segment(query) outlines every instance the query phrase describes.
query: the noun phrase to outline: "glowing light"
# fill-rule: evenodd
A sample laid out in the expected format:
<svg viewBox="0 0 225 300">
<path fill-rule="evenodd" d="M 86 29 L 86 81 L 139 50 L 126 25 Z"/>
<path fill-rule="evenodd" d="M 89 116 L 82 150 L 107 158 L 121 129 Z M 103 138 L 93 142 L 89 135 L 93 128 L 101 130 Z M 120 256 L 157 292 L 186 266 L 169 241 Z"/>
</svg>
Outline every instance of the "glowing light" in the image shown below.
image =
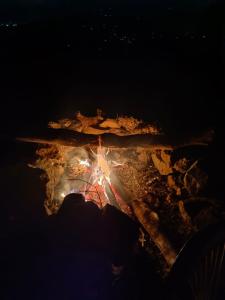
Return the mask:
<svg viewBox="0 0 225 300">
<path fill-rule="evenodd" d="M 84 160 L 80 160 L 79 163 L 81 165 L 83 165 L 87 167 L 90 167 L 90 162 L 89 164 L 88 159 Z"/>
<path fill-rule="evenodd" d="M 85 201 L 94 201 L 99 207 L 103 207 L 108 203 L 118 203 L 118 205 L 123 211 L 123 201 L 113 185 L 116 183 L 111 179 L 112 175 L 113 167 L 116 167 L 124 165 L 124 163 L 118 162 L 109 158 L 110 149 L 101 146 L 101 140 L 99 137 L 99 145 L 95 151 L 90 149 L 93 159 L 79 159 L 77 156 L 74 161 L 74 165 L 78 164 L 85 167 L 83 171 L 86 175 L 90 174 L 86 180 L 81 178 L 75 178 L 73 184 L 77 187 L 76 182 L 79 181 L 85 184 L 79 184 L 79 188 L 75 188 L 74 192 L 82 193 L 85 197 Z M 69 188 L 64 186 L 64 188 L 60 194 L 63 199 L 68 193 L 64 192 Z M 70 194 L 75 186 L 69 186 Z"/>
<path fill-rule="evenodd" d="M 105 181 L 107 181 L 110 185 L 110 175 L 111 171 L 109 166 L 109 162 L 107 160 L 107 156 L 109 152 L 109 150 L 106 151 L 105 148 L 102 148 L 101 145 L 97 148 L 97 152 L 95 154 L 95 152 L 91 150 L 96 160 L 95 164 L 94 165 L 94 169 L 92 174 L 94 184 L 97 183 L 105 189 Z"/>
</svg>

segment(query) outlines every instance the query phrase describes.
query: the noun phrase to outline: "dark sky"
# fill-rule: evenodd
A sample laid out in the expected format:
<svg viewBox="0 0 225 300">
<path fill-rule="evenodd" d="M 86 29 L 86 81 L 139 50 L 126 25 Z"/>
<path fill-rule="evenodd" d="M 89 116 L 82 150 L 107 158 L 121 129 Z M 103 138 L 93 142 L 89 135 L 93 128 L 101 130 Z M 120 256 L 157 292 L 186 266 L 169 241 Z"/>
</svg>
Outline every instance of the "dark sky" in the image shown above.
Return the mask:
<svg viewBox="0 0 225 300">
<path fill-rule="evenodd" d="M 11 4 L 34 5 L 46 4 L 49 5 L 49 4 L 53 6 L 59 4 L 57 3 L 65 4 L 69 4 L 75 6 L 79 6 L 82 4 L 88 5 L 92 5 L 94 1 L 90 0 L 79 1 L 67 0 L 2 0 L 1 3 L 3 3 L 11 5 Z M 140 4 L 138 3 L 147 4 L 153 4 L 157 3 L 160 5 L 176 5 L 180 2 L 179 1 L 169 0 L 150 0 L 152 1 L 144 0 L 99 0 L 94 2 L 94 4 L 112 4 L 117 3 L 136 4 Z M 200 5 L 206 5 L 214 1 L 212 0 L 182 0 L 182 4 L 186 5 L 187 3 L 191 4 Z"/>
<path fill-rule="evenodd" d="M 214 2 L 219 0 L 184 0 L 180 1 L 170 0 L 153 0 L 149 1 L 145 0 L 99 0 L 95 1 L 89 0 L 78 1 L 68 0 L 1 0 L 0 5 L 0 21 L 31 21 L 38 18 L 52 16 L 52 15 L 84 13 L 89 12 L 96 13 L 101 8 L 112 7 L 113 9 L 117 9 L 117 13 L 121 12 L 121 14 L 125 14 L 146 13 L 146 5 L 150 11 L 153 7 L 162 10 L 176 10 L 197 9 L 206 7 Z M 113 13 L 116 13 L 114 10 Z"/>
</svg>

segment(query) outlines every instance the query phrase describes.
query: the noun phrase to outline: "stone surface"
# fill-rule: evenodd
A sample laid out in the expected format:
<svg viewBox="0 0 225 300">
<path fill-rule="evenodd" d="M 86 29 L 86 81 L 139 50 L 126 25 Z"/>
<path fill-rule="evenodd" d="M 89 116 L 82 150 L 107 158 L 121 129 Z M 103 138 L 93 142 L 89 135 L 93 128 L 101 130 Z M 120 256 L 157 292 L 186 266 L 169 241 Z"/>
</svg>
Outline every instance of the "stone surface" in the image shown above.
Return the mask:
<svg viewBox="0 0 225 300">
<path fill-rule="evenodd" d="M 181 188 L 177 183 L 175 177 L 173 175 L 169 175 L 167 178 L 167 183 L 169 188 L 175 191 L 176 195 L 179 196 L 181 195 Z"/>
<path fill-rule="evenodd" d="M 189 159 L 183 158 L 179 160 L 174 164 L 175 165 L 173 167 L 176 171 L 185 174 L 183 173 L 187 173 L 186 172 L 190 166 L 190 162 L 187 160 Z"/>
<path fill-rule="evenodd" d="M 155 167 L 159 172 L 162 175 L 168 175 L 172 173 L 173 173 L 173 169 L 171 168 L 169 163 L 170 161 L 168 157 L 168 155 L 167 157 L 164 152 L 163 158 L 164 156 L 164 160 L 163 161 L 162 157 L 158 157 L 156 153 L 153 153 L 151 156 Z"/>
<path fill-rule="evenodd" d="M 207 182 L 208 178 L 208 177 L 206 173 L 202 171 L 198 165 L 198 161 L 196 161 L 189 169 L 186 173 L 184 177 L 184 186 L 190 195 L 197 195 L 205 186 Z"/>
</svg>

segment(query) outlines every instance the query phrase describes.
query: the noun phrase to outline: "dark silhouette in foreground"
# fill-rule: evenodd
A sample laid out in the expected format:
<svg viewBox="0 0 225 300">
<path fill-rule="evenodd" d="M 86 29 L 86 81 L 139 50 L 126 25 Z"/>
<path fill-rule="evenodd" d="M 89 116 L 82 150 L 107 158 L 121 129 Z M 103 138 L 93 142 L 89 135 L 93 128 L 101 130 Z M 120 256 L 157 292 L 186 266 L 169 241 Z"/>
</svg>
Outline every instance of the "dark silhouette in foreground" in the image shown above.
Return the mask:
<svg viewBox="0 0 225 300">
<path fill-rule="evenodd" d="M 101 211 L 93 202 L 86 202 L 82 194 L 71 194 L 66 196 L 57 214 L 49 217 L 41 223 L 30 226 L 27 225 L 25 229 L 18 229 L 5 244 L 5 256 L 7 260 L 3 265 L 3 270 L 5 274 L 4 300 L 26 299 L 39 300 L 68 300 L 72 299 L 93 300 L 143 300 L 147 298 L 150 281 L 157 291 L 159 284 L 146 257 L 146 253 L 138 248 L 138 224 L 117 209 L 108 205 Z M 160 299 L 155 295 L 153 299 Z"/>
<path fill-rule="evenodd" d="M 208 226 L 194 235 L 185 245 L 180 252 L 176 261 L 169 275 L 167 287 L 168 287 L 168 299 L 174 300 L 181 299 L 187 300 L 196 299 L 210 299 L 221 300 L 225 299 L 225 284 L 224 286 L 225 278 L 225 223 L 223 221 Z"/>
<path fill-rule="evenodd" d="M 51 258 L 50 271 L 52 279 L 49 291 L 52 298 L 57 299 L 98 299 L 100 291 L 100 283 L 103 279 L 104 267 L 104 258 L 101 252 L 99 240 L 100 222 L 100 211 L 96 205 L 91 202 L 85 202 L 84 197 L 80 194 L 71 194 L 66 196 L 58 213 L 50 218 L 49 223 L 49 239 L 50 243 L 49 247 L 52 254 Z"/>
</svg>

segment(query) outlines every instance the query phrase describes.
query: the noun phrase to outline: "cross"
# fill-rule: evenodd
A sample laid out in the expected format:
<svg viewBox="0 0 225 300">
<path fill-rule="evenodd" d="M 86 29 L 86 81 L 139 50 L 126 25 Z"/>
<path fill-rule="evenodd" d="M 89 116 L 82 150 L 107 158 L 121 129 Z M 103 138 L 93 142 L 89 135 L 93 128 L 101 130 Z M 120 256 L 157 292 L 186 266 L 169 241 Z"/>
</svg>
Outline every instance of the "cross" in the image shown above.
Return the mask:
<svg viewBox="0 0 225 300">
<path fill-rule="evenodd" d="M 140 227 L 140 231 L 139 242 L 140 242 L 142 247 L 144 247 L 145 243 L 147 240 L 145 238 L 145 234 L 141 228 Z"/>
</svg>

